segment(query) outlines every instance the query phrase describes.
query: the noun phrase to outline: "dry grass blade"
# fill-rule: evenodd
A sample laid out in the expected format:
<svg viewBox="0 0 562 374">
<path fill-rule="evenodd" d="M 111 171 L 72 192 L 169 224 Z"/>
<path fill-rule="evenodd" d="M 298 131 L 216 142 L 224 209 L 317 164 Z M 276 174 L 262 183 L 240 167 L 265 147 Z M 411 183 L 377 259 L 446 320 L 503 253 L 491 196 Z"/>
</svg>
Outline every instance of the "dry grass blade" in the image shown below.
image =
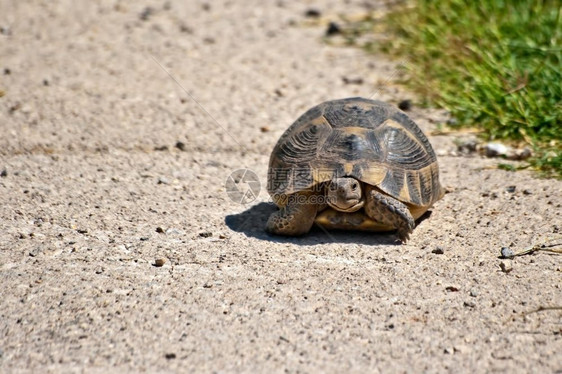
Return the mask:
<svg viewBox="0 0 562 374">
<path fill-rule="evenodd" d="M 538 308 L 527 312 L 523 312 L 522 315 L 524 317 L 528 315 L 544 311 L 561 310 L 562 310 L 562 306 L 539 306 Z"/>
<path fill-rule="evenodd" d="M 546 241 L 539 243 L 515 253 L 508 250 L 502 249 L 502 253 L 501 258 L 512 258 L 525 255 L 535 253 L 533 252 L 541 251 L 553 253 L 562 254 L 562 248 L 556 249 L 553 247 L 562 247 L 562 237 L 558 238 L 547 239 Z"/>
</svg>

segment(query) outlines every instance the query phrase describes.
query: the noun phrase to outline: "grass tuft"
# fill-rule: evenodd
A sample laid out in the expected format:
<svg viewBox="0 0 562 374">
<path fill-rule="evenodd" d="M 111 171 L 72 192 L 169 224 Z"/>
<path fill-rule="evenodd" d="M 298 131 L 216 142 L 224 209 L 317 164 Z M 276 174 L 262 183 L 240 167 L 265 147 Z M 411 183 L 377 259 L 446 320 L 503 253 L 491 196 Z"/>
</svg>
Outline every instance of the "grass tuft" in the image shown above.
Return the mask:
<svg viewBox="0 0 562 374">
<path fill-rule="evenodd" d="M 562 35 L 561 7 L 559 1 L 540 0 L 487 0 L 475 2 L 467 0 L 419 0 L 397 8 L 378 21 L 370 16 L 348 25 L 350 40 L 379 28 L 381 20 L 386 27 L 388 39 L 362 44 L 367 49 L 381 51 L 409 59 L 406 83 L 418 92 L 426 104 L 446 108 L 457 120 L 457 126 L 476 126 L 484 130 L 483 134 L 488 140 L 501 139 L 520 145 L 528 144 L 535 150 L 529 165 L 548 175 L 562 178 Z"/>
</svg>

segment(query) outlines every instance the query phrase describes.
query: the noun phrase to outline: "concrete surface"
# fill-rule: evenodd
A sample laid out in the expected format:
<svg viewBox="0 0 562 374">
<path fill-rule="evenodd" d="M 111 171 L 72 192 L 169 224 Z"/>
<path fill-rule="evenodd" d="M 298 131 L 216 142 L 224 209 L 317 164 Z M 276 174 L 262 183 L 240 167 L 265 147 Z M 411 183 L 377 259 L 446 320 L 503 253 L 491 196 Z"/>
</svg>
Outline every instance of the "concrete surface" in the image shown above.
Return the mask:
<svg viewBox="0 0 562 374">
<path fill-rule="evenodd" d="M 561 256 L 544 253 L 500 261 L 500 247 L 518 250 L 561 233 L 562 182 L 540 179 L 528 171 L 514 173 L 495 169 L 498 160 L 457 156 L 454 135 L 429 137 L 439 157 L 442 182 L 449 193 L 433 207 L 431 216 L 417 227 L 406 245 L 396 245 L 393 234 L 326 233 L 319 229 L 304 238 L 284 239 L 265 235 L 263 225 L 273 208 L 264 189 L 269 154 L 279 136 L 306 109 L 325 100 L 353 96 L 372 96 L 395 104 L 414 96 L 391 82 L 397 66 L 382 56 L 368 56 L 358 49 L 329 46 L 322 41 L 327 21 L 341 13 L 354 14 L 366 11 L 365 1 L 142 1 L 0 0 L 0 159 L 0 371 L 6 373 L 33 372 L 71 373 L 122 372 L 347 372 L 506 372 L 561 373 L 562 369 L 562 310 L 537 308 L 562 306 Z M 246 206 L 230 201 L 224 187 L 229 174 L 239 168 L 253 169 L 263 183 L 259 198 Z M 447 113 L 415 108 L 408 113 L 429 134 Z M 321 10 L 323 18 L 314 25 L 303 16 L 308 8 Z M 369 5 L 384 11 L 385 4 L 373 2 Z"/>
</svg>

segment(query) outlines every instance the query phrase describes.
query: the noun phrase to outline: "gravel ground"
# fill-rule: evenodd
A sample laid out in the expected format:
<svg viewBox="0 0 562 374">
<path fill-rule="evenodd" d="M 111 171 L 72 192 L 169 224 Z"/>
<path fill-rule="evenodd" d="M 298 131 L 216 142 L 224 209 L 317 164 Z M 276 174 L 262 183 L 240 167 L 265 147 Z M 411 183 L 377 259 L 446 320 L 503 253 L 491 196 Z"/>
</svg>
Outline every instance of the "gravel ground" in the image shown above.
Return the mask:
<svg viewBox="0 0 562 374">
<path fill-rule="evenodd" d="M 264 234 L 264 222 L 273 210 L 264 188 L 269 154 L 281 133 L 306 109 L 325 100 L 354 96 L 372 97 L 396 104 L 414 96 L 391 83 L 397 66 L 381 56 L 368 56 L 358 49 L 329 46 L 322 41 L 328 23 L 340 13 L 357 14 L 374 7 L 384 11 L 383 3 L 356 1 L 142 1 L 0 0 L 0 183 L 0 372 L 35 372 L 507 372 L 562 373 L 562 257 L 542 252 L 506 261 L 498 258 L 502 246 L 516 251 L 561 233 L 562 189 L 561 181 L 537 179 L 532 173 L 495 170 L 497 160 L 457 154 L 454 135 L 429 137 L 439 157 L 442 183 L 449 193 L 433 207 L 431 216 L 420 223 L 405 246 L 396 244 L 395 235 L 314 231 L 304 238 L 278 238 Z M 230 200 L 224 186 L 229 173 L 242 167 L 255 171 L 263 185 L 257 200 L 243 205 Z M 408 113 L 429 135 L 447 114 L 413 107 Z M 311 8 L 319 10 L 322 18 L 312 21 L 304 15 Z"/>
</svg>

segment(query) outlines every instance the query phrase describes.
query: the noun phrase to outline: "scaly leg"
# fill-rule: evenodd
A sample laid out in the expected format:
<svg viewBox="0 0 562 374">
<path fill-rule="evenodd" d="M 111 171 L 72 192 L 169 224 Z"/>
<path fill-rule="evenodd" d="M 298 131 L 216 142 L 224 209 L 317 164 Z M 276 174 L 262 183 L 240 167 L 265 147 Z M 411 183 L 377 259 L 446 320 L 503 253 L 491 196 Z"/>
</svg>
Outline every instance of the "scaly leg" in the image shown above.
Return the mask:
<svg viewBox="0 0 562 374">
<path fill-rule="evenodd" d="M 365 210 L 368 216 L 374 220 L 383 224 L 396 228 L 398 236 L 403 243 L 408 239 L 410 234 L 413 230 L 415 226 L 415 222 L 407 206 L 403 203 L 394 198 L 380 192 L 375 188 L 371 186 L 367 186 L 366 193 L 366 199 Z"/>
<path fill-rule="evenodd" d="M 289 197 L 289 201 L 287 205 L 279 210 L 271 214 L 266 225 L 266 231 L 273 234 L 279 235 L 294 236 L 306 234 L 311 228 L 314 222 L 318 209 L 322 207 L 318 204 L 309 200 L 310 194 L 296 194 Z"/>
</svg>

